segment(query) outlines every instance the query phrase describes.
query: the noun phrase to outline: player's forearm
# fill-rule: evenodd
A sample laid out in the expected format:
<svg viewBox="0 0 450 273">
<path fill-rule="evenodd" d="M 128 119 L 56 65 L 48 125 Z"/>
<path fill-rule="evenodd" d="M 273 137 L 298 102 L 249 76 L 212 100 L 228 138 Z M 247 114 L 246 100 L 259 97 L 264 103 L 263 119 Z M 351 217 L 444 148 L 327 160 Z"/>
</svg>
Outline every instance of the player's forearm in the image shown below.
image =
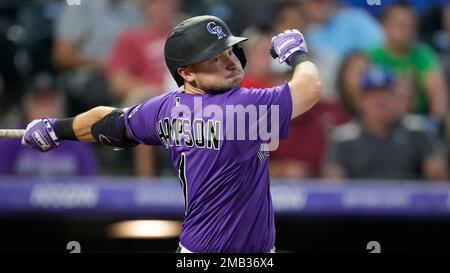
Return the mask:
<svg viewBox="0 0 450 273">
<path fill-rule="evenodd" d="M 293 76 L 291 82 L 294 84 L 301 84 L 302 81 L 320 82 L 320 77 L 319 72 L 316 66 L 313 62 L 309 61 L 304 61 L 297 65 L 294 70 Z"/>
<path fill-rule="evenodd" d="M 292 79 L 289 83 L 290 90 L 293 103 L 293 107 L 292 118 L 294 118 L 309 110 L 312 106 L 320 100 L 322 91 L 322 87 L 319 72 L 315 64 L 309 61 L 304 61 L 297 65 L 295 68 Z"/>
<path fill-rule="evenodd" d="M 88 142 L 96 142 L 95 138 L 92 136 L 91 129 L 93 125 L 115 109 L 115 108 L 103 106 L 99 106 L 92 109 L 76 116 L 73 122 L 73 130 L 76 136 L 79 141 Z"/>
<path fill-rule="evenodd" d="M 119 145 L 123 144 L 129 147 L 136 144 L 131 140 L 125 139 L 124 132 L 125 128 L 125 124 L 122 110 L 116 110 L 110 107 L 101 106 L 92 109 L 73 118 L 57 119 L 45 117 L 46 118 L 36 119 L 29 123 L 26 128 L 22 140 L 22 144 L 42 152 L 47 152 L 56 148 L 62 141 L 69 140 L 88 142 L 92 142 L 97 141 L 108 144 Z M 108 139 L 111 134 L 112 131 L 112 137 Z"/>
</svg>

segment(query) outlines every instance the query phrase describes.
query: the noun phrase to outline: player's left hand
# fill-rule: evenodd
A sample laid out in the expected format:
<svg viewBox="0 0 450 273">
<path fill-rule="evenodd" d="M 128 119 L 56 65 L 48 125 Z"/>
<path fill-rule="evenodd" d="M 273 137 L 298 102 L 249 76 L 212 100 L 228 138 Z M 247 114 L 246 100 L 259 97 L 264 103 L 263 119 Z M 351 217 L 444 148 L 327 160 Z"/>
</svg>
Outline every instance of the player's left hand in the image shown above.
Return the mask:
<svg viewBox="0 0 450 273">
<path fill-rule="evenodd" d="M 27 146 L 42 152 L 46 152 L 51 150 L 57 147 L 59 143 L 59 141 L 54 131 L 53 126 L 55 120 L 47 118 L 40 119 L 34 120 L 28 124 L 26 128 L 25 133 L 22 139 L 22 145 Z"/>
<path fill-rule="evenodd" d="M 274 58 L 278 57 L 280 63 L 287 62 L 289 65 L 289 58 L 295 53 L 300 53 L 307 54 L 308 52 L 307 46 L 306 42 L 302 33 L 296 29 L 291 30 L 287 30 L 277 35 L 272 38 L 272 46 L 270 52 Z"/>
</svg>

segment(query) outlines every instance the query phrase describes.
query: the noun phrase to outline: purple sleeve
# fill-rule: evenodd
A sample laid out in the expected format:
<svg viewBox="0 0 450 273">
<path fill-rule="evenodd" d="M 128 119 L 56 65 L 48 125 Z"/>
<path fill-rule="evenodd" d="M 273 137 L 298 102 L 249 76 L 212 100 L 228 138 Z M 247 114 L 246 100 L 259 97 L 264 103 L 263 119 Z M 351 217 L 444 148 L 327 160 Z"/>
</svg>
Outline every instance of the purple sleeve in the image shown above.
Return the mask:
<svg viewBox="0 0 450 273">
<path fill-rule="evenodd" d="M 159 137 L 157 133 L 157 116 L 160 109 L 161 102 L 161 96 L 159 96 L 146 101 L 143 103 L 129 108 L 125 113 L 125 124 L 127 132 L 130 137 L 136 141 L 141 144 L 154 145 L 161 145 Z"/>
<path fill-rule="evenodd" d="M 243 88 L 234 94 L 234 108 L 240 105 L 248 110 L 257 109 L 257 118 L 252 120 L 248 117 L 251 115 L 246 115 L 245 120 L 247 125 L 242 128 L 236 126 L 234 131 L 245 130 L 246 140 L 237 141 L 238 150 L 241 154 L 244 160 L 248 159 L 258 151 L 263 143 L 268 143 L 270 151 L 278 148 L 279 139 L 286 139 L 288 135 L 288 131 L 292 114 L 292 100 L 288 83 L 272 88 L 259 89 L 253 88 L 247 89 Z"/>
<path fill-rule="evenodd" d="M 235 105 L 241 105 L 245 107 L 253 104 L 258 110 L 258 121 L 259 125 L 265 120 L 261 119 L 264 115 L 261 109 L 267 109 L 267 124 L 270 130 L 273 126 L 277 126 L 279 133 L 278 137 L 281 139 L 286 139 L 288 135 L 288 131 L 291 119 L 292 111 L 292 100 L 289 86 L 287 82 L 277 87 L 258 89 L 260 88 L 252 88 L 248 89 L 244 88 L 235 96 Z M 273 125 L 271 116 L 278 112 L 278 119 L 275 119 L 275 123 Z"/>
</svg>

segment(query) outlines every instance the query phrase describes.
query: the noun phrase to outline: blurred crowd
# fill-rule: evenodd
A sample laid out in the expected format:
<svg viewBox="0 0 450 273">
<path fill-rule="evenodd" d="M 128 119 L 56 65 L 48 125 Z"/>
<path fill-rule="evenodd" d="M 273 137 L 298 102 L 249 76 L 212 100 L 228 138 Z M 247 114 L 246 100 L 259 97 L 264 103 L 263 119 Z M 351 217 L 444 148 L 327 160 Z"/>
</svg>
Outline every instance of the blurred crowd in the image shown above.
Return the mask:
<svg viewBox="0 0 450 273">
<path fill-rule="evenodd" d="M 98 105 L 129 106 L 177 88 L 165 65 L 163 52 L 165 40 L 170 29 L 189 16 L 212 14 L 225 20 L 235 34 L 250 38 L 243 46 L 248 60 L 243 87 L 271 87 L 290 79 L 293 70 L 271 58 L 269 52 L 271 37 L 287 29 L 299 29 L 306 37 L 310 57 L 320 69 L 324 88 L 323 99 L 308 112 L 292 121 L 288 139 L 281 141 L 279 149 L 271 153 L 271 176 L 299 182 L 310 178 L 323 178 L 335 181 L 347 179 L 420 180 L 448 181 L 450 134 L 450 120 L 448 115 L 450 76 L 450 0 L 418 1 L 387 0 L 377 1 L 328 0 L 89 0 L 72 1 L 58 0 L 1 0 L 0 9 L 0 128 L 22 128 L 31 120 L 46 116 L 59 118 L 75 115 Z M 1 140 L 0 145 L 0 175 L 62 176 L 85 175 L 134 175 L 143 177 L 174 176 L 167 154 L 159 147 L 138 147 L 130 150 L 116 151 L 102 146 L 68 141 L 52 152 L 41 154 L 21 146 L 19 140 Z"/>
</svg>

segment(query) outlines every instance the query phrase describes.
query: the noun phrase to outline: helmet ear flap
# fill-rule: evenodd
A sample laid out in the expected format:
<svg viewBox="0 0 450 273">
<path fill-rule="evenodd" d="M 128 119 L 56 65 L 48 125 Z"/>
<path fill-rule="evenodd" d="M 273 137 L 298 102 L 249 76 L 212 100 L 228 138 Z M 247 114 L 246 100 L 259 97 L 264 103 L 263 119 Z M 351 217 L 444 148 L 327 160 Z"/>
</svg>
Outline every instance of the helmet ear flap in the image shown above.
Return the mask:
<svg viewBox="0 0 450 273">
<path fill-rule="evenodd" d="M 235 55 L 239 60 L 242 66 L 242 68 L 245 68 L 247 60 L 246 61 L 246 57 L 243 48 L 237 44 L 236 44 L 234 45 L 233 46 L 233 52 Z"/>
<path fill-rule="evenodd" d="M 181 76 L 181 75 L 178 74 L 178 71 L 175 71 L 175 73 L 177 74 L 173 75 L 176 82 L 179 87 L 183 85 L 184 85 L 184 80 Z"/>
</svg>

